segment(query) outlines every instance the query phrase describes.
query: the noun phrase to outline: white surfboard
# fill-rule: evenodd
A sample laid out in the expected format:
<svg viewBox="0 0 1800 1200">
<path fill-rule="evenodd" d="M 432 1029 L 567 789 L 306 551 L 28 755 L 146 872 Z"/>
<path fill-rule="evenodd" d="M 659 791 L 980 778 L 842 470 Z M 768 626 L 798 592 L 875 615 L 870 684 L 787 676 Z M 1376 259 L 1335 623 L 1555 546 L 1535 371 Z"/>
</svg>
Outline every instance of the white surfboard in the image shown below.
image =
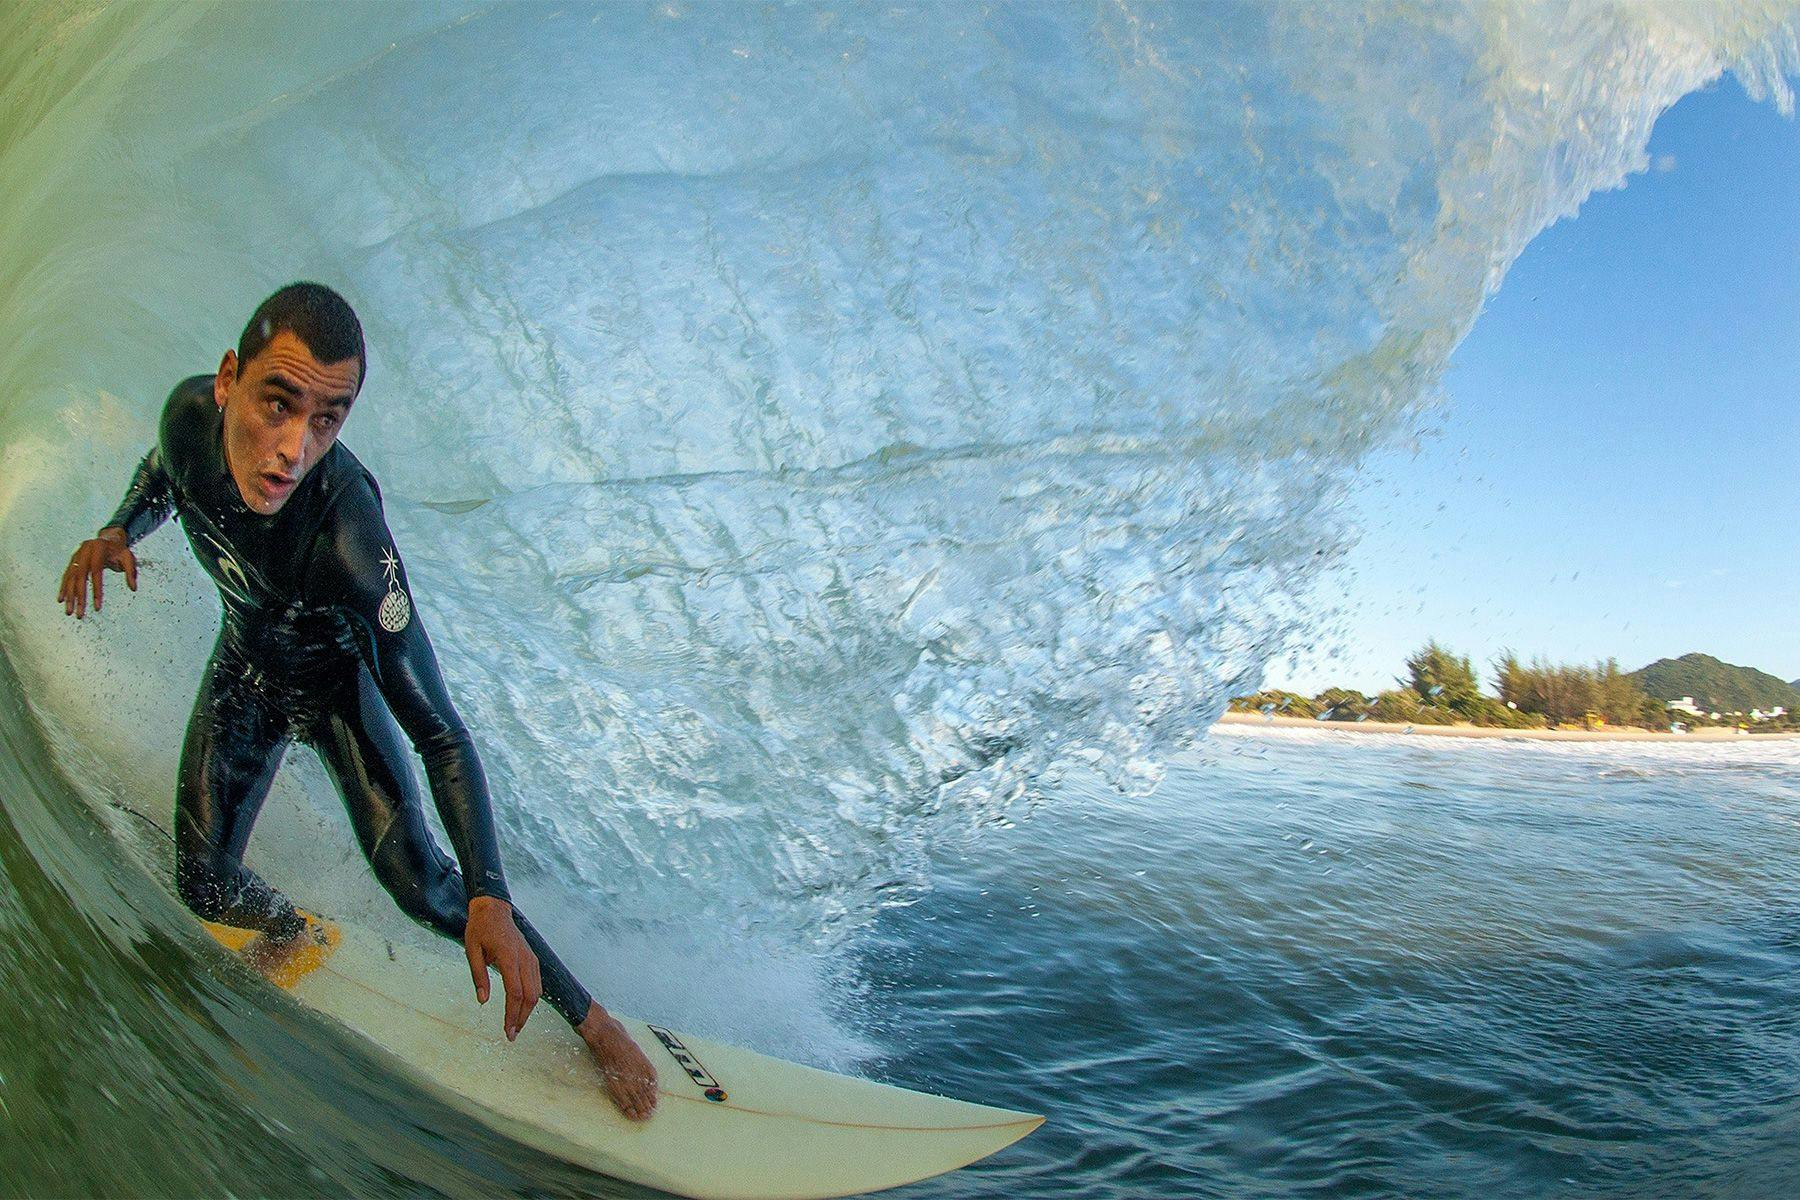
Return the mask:
<svg viewBox="0 0 1800 1200">
<path fill-rule="evenodd" d="M 862 1194 L 938 1175 L 992 1154 L 1038 1128 L 1043 1117 L 949 1099 L 802 1066 L 615 1014 L 657 1068 L 660 1094 L 656 1112 L 644 1123 L 625 1119 L 608 1100 L 596 1062 L 558 1014 L 542 1004 L 512 1044 L 495 1030 L 504 993 L 496 977 L 488 1010 L 478 1005 L 461 955 L 426 953 L 352 925 L 335 923 L 341 937 L 331 953 L 305 965 L 303 977 L 284 980 L 294 996 L 374 1042 L 453 1105 L 522 1143 L 613 1177 L 704 1200 L 804 1200 Z M 248 935 L 208 925 L 217 939 L 236 949 Z"/>
</svg>

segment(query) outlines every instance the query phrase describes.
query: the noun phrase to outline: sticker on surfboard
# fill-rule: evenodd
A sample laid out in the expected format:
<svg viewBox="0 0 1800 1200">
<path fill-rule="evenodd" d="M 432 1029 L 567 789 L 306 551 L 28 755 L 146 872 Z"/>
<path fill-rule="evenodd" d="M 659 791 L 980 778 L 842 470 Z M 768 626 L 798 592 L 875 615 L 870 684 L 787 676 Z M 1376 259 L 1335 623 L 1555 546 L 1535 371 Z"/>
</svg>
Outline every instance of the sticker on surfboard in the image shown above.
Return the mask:
<svg viewBox="0 0 1800 1200">
<path fill-rule="evenodd" d="M 683 1068 L 692 1081 L 701 1088 L 707 1100 L 722 1102 L 727 1099 L 727 1092 L 672 1031 L 653 1025 L 646 1025 Z"/>
</svg>

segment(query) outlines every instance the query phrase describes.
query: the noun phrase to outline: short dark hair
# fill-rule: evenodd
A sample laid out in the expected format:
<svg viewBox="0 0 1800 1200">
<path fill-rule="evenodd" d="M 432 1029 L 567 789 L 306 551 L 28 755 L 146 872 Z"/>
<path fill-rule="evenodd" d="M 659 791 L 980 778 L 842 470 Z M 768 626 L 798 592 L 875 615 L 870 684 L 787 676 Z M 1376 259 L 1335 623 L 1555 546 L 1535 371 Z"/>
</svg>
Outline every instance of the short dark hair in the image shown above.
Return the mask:
<svg viewBox="0 0 1800 1200">
<path fill-rule="evenodd" d="M 240 335 L 237 350 L 237 372 L 240 378 L 245 364 L 257 354 L 283 329 L 295 335 L 321 363 L 334 363 L 355 357 L 359 363 L 358 393 L 367 376 L 367 359 L 361 325 L 352 307 L 339 293 L 324 285 L 311 282 L 293 282 L 275 291 L 258 306 Z"/>
</svg>

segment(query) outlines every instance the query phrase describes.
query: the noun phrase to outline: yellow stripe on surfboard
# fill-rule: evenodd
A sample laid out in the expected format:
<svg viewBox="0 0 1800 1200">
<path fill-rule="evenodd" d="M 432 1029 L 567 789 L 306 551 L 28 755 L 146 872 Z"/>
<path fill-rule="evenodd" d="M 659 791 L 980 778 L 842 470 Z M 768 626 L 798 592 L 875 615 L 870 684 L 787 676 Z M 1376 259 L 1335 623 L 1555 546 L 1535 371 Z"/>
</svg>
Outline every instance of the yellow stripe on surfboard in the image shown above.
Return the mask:
<svg viewBox="0 0 1800 1200">
<path fill-rule="evenodd" d="M 305 910 L 297 909 L 307 925 L 308 943 L 294 952 L 282 966 L 269 976 L 270 982 L 285 990 L 290 990 L 304 978 L 322 966 L 337 948 L 341 940 L 341 931 L 335 923 Z M 202 920 L 202 924 L 213 938 L 229 950 L 240 954 L 261 935 L 256 932 Z"/>
</svg>

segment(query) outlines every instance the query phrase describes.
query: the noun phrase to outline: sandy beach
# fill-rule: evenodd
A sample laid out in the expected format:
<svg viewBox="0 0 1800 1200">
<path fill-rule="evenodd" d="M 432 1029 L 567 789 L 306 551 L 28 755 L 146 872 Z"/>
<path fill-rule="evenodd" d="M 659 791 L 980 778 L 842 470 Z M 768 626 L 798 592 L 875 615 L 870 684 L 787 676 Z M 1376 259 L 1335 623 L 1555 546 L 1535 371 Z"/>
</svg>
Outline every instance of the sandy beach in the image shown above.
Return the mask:
<svg viewBox="0 0 1800 1200">
<path fill-rule="evenodd" d="M 1308 718 L 1228 711 L 1218 722 L 1222 725 L 1358 733 L 1400 734 L 1414 736 L 1562 741 L 1675 741 L 1679 742 L 1790 739 L 1800 736 L 1796 733 L 1748 734 L 1732 729 L 1701 729 L 1683 734 L 1659 732 L 1640 729 L 1560 730 L 1495 728 L 1470 725 L 1435 726 L 1365 721 L 1360 722 L 1320 721 Z"/>
</svg>

